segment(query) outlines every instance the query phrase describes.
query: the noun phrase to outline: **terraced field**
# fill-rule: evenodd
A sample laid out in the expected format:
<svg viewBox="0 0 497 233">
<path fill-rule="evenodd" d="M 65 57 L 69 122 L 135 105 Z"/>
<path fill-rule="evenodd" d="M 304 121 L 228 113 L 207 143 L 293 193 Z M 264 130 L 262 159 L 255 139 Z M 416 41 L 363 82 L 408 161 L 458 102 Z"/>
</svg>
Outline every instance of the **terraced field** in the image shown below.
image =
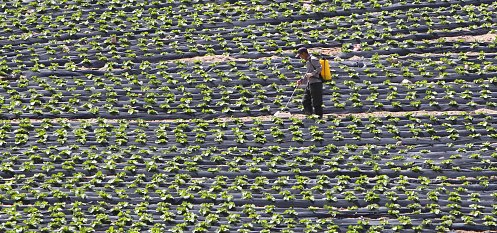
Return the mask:
<svg viewBox="0 0 497 233">
<path fill-rule="evenodd" d="M 218 0 L 144 1 L 119 0 L 103 1 L 3 1 L 0 8 L 0 232 L 370 232 L 418 232 L 497 231 L 497 225 L 497 92 L 497 5 L 496 1 L 456 0 L 269 1 L 263 0 L 239 1 Z M 295 57 L 296 48 L 303 45 L 332 62 L 333 80 L 324 85 L 324 119 L 300 115 L 303 90 L 299 89 L 289 105 L 292 118 L 275 118 L 272 114 L 282 110 L 304 70 L 303 63 Z"/>
</svg>

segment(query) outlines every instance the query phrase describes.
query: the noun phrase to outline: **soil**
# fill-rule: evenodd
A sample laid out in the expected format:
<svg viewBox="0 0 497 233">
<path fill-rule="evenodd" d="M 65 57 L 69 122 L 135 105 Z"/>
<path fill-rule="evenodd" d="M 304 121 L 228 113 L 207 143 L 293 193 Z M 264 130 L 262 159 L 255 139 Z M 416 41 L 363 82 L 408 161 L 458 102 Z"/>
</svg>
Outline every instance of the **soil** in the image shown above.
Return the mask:
<svg viewBox="0 0 497 233">
<path fill-rule="evenodd" d="M 489 34 L 491 33 L 482 35 L 474 36 L 464 36 L 446 37 L 439 38 L 442 39 L 443 39 L 448 42 L 455 42 L 459 41 L 468 42 L 480 42 L 489 43 L 495 41 L 497 37 L 497 34 Z M 438 42 L 439 39 L 435 39 L 436 40 L 429 40 L 427 41 L 434 42 Z"/>
<path fill-rule="evenodd" d="M 402 60 L 410 59 L 408 58 L 414 56 L 421 57 L 426 57 L 431 58 L 434 56 L 441 56 L 445 57 L 453 55 L 459 55 L 462 53 L 458 53 L 448 52 L 446 53 L 425 53 L 415 54 L 407 56 L 404 56 L 398 57 Z M 467 56 L 471 56 L 475 57 L 480 55 L 480 53 L 478 52 L 463 52 L 462 54 L 466 55 Z M 486 53 L 486 56 L 496 56 L 497 54 L 493 53 Z M 434 62 L 439 64 L 444 63 L 439 61 L 434 61 Z M 390 56 L 380 56 L 380 58 L 387 58 Z"/>
<path fill-rule="evenodd" d="M 312 2 L 303 2 L 303 8 L 307 10 L 308 11 L 310 11 L 312 8 Z"/>
<path fill-rule="evenodd" d="M 410 114 L 413 116 L 429 116 L 452 115 L 459 115 L 468 114 L 472 115 L 483 114 L 497 114 L 497 111 L 486 109 L 476 109 L 478 110 L 468 112 L 466 111 L 446 111 L 442 112 L 432 111 L 419 111 L 397 112 L 382 112 L 360 113 L 334 114 L 324 114 L 325 119 L 330 116 L 334 116 L 340 118 L 344 118 L 350 116 L 355 116 L 360 118 L 377 117 L 384 117 L 388 116 L 397 117 L 401 117 Z M 268 116 L 248 117 L 234 118 L 230 117 L 226 118 L 219 118 L 220 120 L 225 121 L 231 121 L 235 119 L 239 119 L 242 121 L 253 121 L 254 119 L 258 119 L 262 121 L 268 121 L 272 120 L 275 116 L 270 115 Z M 292 118 L 305 119 L 307 115 L 301 114 L 292 114 Z"/>
<path fill-rule="evenodd" d="M 457 233 L 493 233 L 497 232 L 497 231 L 470 231 L 458 230 L 454 232 Z"/>
<path fill-rule="evenodd" d="M 331 55 L 337 55 L 341 53 L 341 48 L 337 47 L 338 48 L 323 48 L 317 47 L 319 48 L 309 48 L 309 52 L 315 52 L 320 54 Z"/>
<path fill-rule="evenodd" d="M 175 59 L 177 60 L 175 61 L 190 62 L 198 61 L 205 62 L 217 62 L 238 61 L 259 60 L 272 59 L 279 58 L 279 56 L 275 55 L 268 57 L 263 57 L 256 59 L 237 58 L 225 55 L 211 55 L 209 56 L 201 56 L 190 58 Z M 333 56 L 337 55 L 341 53 L 341 48 L 322 48 L 319 47 L 315 48 L 309 48 L 309 52 L 311 53 L 315 53 L 327 55 L 333 55 Z M 293 53 L 294 51 L 286 50 L 288 51 L 284 51 L 282 52 Z"/>
<path fill-rule="evenodd" d="M 478 109 L 473 111 L 446 111 L 442 112 L 434 111 L 416 111 L 394 112 L 381 111 L 377 112 L 362 113 L 330 114 L 324 114 L 324 118 L 330 117 L 345 118 L 350 116 L 354 116 L 359 118 L 378 117 L 385 117 L 389 116 L 394 117 L 400 117 L 408 115 L 415 116 L 413 117 L 424 116 L 459 115 L 467 114 L 471 115 L 486 114 L 497 114 L 497 111 L 488 109 Z M 248 122 L 254 120 L 269 121 L 273 120 L 274 116 L 272 115 L 264 115 L 266 116 L 246 117 L 229 117 L 215 118 L 218 120 L 225 122 L 240 120 L 244 122 Z M 144 120 L 150 122 L 178 122 L 190 121 L 187 119 L 165 119 L 161 120 Z M 90 118 L 88 119 L 64 119 L 64 121 L 71 122 L 80 122 L 83 120 L 90 122 L 97 122 L 98 118 Z M 303 114 L 292 114 L 291 118 L 301 119 L 305 119 L 307 116 Z M 120 121 L 117 119 L 105 119 L 105 121 L 110 123 Z M 28 119 L 32 122 L 42 122 L 42 119 Z M 11 122 L 20 122 L 16 119 L 12 119 Z M 130 118 L 130 122 L 137 121 Z M 205 120 L 208 121 L 213 121 L 211 120 Z"/>
<path fill-rule="evenodd" d="M 187 58 L 177 59 L 177 61 L 188 62 L 200 61 L 205 62 L 223 62 L 237 60 L 244 60 L 242 59 L 237 59 L 229 56 L 221 55 L 211 55 L 207 56 L 198 56 L 200 57 Z"/>
<path fill-rule="evenodd" d="M 346 60 L 356 61 L 359 61 L 364 60 L 364 57 L 354 56 L 351 57 Z"/>
<path fill-rule="evenodd" d="M 209 56 L 200 56 L 191 58 L 187 58 L 177 59 L 174 61 L 189 62 L 199 61 L 204 62 L 212 62 L 210 63 L 217 62 L 238 61 L 260 60 L 271 59 L 277 58 L 277 56 L 266 57 L 262 57 L 257 59 L 237 58 L 229 56 L 223 55 L 211 55 Z"/>
</svg>

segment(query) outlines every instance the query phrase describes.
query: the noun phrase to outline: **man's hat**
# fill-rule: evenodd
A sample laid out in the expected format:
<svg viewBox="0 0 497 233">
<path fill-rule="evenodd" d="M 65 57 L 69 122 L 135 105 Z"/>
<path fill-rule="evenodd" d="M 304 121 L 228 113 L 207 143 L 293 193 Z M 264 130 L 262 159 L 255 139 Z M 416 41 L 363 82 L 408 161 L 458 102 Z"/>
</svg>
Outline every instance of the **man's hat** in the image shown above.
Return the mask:
<svg viewBox="0 0 497 233">
<path fill-rule="evenodd" d="M 306 53 L 308 53 L 308 51 L 306 47 L 300 47 L 297 52 L 296 58 L 297 57 L 299 57 L 299 55 L 305 52 Z"/>
</svg>

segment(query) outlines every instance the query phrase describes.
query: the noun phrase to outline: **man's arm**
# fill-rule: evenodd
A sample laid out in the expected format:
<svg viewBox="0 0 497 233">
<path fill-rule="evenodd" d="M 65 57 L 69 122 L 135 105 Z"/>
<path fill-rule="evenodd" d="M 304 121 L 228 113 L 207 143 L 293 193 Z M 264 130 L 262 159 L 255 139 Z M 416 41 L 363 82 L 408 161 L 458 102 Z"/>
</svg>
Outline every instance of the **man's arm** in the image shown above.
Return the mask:
<svg viewBox="0 0 497 233">
<path fill-rule="evenodd" d="M 311 57 L 308 61 L 313 69 L 312 71 L 305 74 L 306 79 L 307 78 L 314 77 L 319 77 L 319 75 L 321 71 L 322 67 L 318 59 Z"/>
<path fill-rule="evenodd" d="M 321 74 L 322 67 L 319 61 L 319 59 L 312 59 L 312 57 L 310 61 L 314 69 L 313 73 L 312 71 L 312 76 L 315 77 L 319 77 L 320 72 Z"/>
</svg>

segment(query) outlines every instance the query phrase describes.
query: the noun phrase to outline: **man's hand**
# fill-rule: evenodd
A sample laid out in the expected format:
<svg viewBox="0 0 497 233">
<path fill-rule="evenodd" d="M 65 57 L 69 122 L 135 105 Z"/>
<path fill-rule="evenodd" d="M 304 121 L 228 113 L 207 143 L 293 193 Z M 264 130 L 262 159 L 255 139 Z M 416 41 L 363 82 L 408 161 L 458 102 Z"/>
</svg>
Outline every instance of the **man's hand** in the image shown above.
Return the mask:
<svg viewBox="0 0 497 233">
<path fill-rule="evenodd" d="M 306 78 L 310 78 L 314 75 L 311 73 L 307 73 L 303 76 Z"/>
<path fill-rule="evenodd" d="M 301 85 L 302 81 L 301 79 L 300 79 L 296 81 L 296 83 L 298 86 Z"/>
</svg>

